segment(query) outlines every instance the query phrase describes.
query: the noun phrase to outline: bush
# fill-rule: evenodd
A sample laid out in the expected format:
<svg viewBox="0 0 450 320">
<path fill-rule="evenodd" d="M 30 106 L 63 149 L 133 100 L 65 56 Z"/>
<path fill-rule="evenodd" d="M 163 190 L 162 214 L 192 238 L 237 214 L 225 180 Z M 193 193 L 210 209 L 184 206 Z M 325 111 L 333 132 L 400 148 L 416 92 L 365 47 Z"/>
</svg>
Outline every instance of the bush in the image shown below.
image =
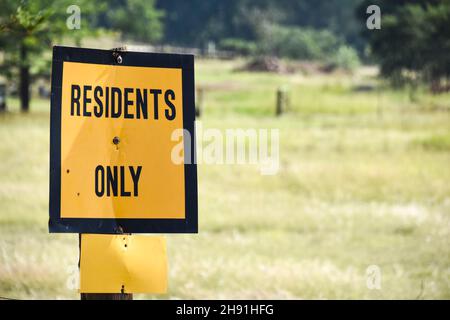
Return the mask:
<svg viewBox="0 0 450 320">
<path fill-rule="evenodd" d="M 251 55 L 255 54 L 257 50 L 257 46 L 255 42 L 241 39 L 233 38 L 228 38 L 223 40 L 219 43 L 219 45 L 220 49 L 233 52 L 242 55 Z"/>
<path fill-rule="evenodd" d="M 426 150 L 433 151 L 450 151 L 450 135 L 432 135 L 428 137 L 421 140 L 417 140 L 416 142 Z"/>
<path fill-rule="evenodd" d="M 316 30 L 308 28 L 290 27 L 281 26 L 277 25 L 273 25 L 266 30 L 260 40 L 259 45 L 261 53 L 267 55 L 272 55 L 294 59 L 311 60 L 324 60 L 339 48 L 341 43 L 335 35 L 326 30 Z"/>
<path fill-rule="evenodd" d="M 334 55 L 332 55 L 328 62 L 331 67 L 343 69 L 347 71 L 353 71 L 360 66 L 360 60 L 358 54 L 355 49 L 345 45 L 341 45 Z"/>
</svg>

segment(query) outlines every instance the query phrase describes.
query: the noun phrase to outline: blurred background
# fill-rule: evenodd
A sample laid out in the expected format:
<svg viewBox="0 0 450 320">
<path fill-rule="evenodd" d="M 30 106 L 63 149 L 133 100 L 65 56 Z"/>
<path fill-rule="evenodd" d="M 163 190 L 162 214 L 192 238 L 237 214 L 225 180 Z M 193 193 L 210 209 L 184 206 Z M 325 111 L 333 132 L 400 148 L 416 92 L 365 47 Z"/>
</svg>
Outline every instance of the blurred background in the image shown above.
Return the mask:
<svg viewBox="0 0 450 320">
<path fill-rule="evenodd" d="M 168 294 L 163 296 L 139 295 L 135 298 L 332 299 L 450 299 L 450 0 L 373 1 L 353 0 L 115 0 L 111 1 L 1 0 L 0 8 L 0 298 L 77 299 L 78 234 L 48 234 L 49 128 L 51 51 L 54 44 L 107 49 L 128 45 L 131 50 L 195 54 L 197 111 L 204 128 L 271 128 L 280 130 L 280 170 L 275 176 L 260 175 L 259 167 L 248 165 L 199 165 L 199 235 L 167 235 L 170 273 Z"/>
</svg>

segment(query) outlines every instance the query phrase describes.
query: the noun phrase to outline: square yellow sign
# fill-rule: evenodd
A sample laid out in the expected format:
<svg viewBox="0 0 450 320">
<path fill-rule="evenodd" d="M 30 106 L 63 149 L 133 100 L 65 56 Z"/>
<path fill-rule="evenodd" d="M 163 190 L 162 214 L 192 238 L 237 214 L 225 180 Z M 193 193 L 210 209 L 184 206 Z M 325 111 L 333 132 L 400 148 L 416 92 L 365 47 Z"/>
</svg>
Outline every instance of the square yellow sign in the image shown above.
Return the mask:
<svg viewBox="0 0 450 320">
<path fill-rule="evenodd" d="M 101 65 L 81 63 L 64 62 L 63 67 L 61 113 L 61 218 L 185 218 L 184 167 L 171 161 L 171 150 L 180 141 L 172 141 L 171 136 L 175 129 L 183 129 L 182 86 L 181 68 L 160 68 Z"/>
<path fill-rule="evenodd" d="M 63 47 L 53 47 L 50 141 L 50 211 L 49 232 L 105 233 L 196 233 L 198 225 L 197 212 L 197 171 L 194 159 L 195 148 L 194 59 L 193 55 L 148 53 Z"/>
</svg>

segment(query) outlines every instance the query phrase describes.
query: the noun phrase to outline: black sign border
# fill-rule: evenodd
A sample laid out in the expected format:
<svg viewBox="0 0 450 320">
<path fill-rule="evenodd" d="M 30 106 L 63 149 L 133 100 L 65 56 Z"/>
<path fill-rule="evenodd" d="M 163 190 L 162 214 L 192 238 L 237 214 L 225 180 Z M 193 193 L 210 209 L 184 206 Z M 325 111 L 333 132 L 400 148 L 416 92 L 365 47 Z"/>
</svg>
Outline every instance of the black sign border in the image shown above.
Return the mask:
<svg viewBox="0 0 450 320">
<path fill-rule="evenodd" d="M 191 134 L 191 139 L 184 139 L 185 149 L 190 147 L 191 153 L 195 153 L 195 136 L 194 125 L 195 117 L 194 56 L 186 54 L 167 54 L 121 51 L 122 63 L 118 64 L 112 50 L 107 50 L 54 46 L 53 51 L 51 90 L 50 133 L 50 150 L 49 229 L 49 233 L 90 233 L 111 234 L 134 233 L 198 233 L 198 202 L 197 179 L 197 166 L 186 151 L 184 168 L 185 178 L 185 219 L 143 219 L 99 218 L 61 218 L 60 213 L 61 189 L 61 109 L 63 62 L 75 62 L 95 64 L 145 67 L 182 68 L 183 118 L 183 127 Z"/>
</svg>

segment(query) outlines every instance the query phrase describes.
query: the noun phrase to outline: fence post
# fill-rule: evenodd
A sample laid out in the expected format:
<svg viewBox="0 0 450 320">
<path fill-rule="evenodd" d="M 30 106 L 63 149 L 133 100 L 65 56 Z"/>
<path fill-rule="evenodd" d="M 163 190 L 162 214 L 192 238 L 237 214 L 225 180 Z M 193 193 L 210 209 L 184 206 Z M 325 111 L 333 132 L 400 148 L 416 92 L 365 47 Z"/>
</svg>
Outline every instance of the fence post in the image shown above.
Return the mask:
<svg viewBox="0 0 450 320">
<path fill-rule="evenodd" d="M 276 109 L 276 116 L 280 116 L 281 114 L 287 110 L 289 103 L 289 92 L 287 88 L 285 87 L 279 87 L 277 90 Z"/>
<path fill-rule="evenodd" d="M 196 100 L 195 111 L 196 117 L 200 117 L 204 106 L 203 107 L 204 99 L 204 93 L 205 89 L 201 87 L 197 88 Z"/>
<path fill-rule="evenodd" d="M 0 79 L 0 112 L 5 111 L 6 111 L 6 84 L 2 83 Z"/>
</svg>

